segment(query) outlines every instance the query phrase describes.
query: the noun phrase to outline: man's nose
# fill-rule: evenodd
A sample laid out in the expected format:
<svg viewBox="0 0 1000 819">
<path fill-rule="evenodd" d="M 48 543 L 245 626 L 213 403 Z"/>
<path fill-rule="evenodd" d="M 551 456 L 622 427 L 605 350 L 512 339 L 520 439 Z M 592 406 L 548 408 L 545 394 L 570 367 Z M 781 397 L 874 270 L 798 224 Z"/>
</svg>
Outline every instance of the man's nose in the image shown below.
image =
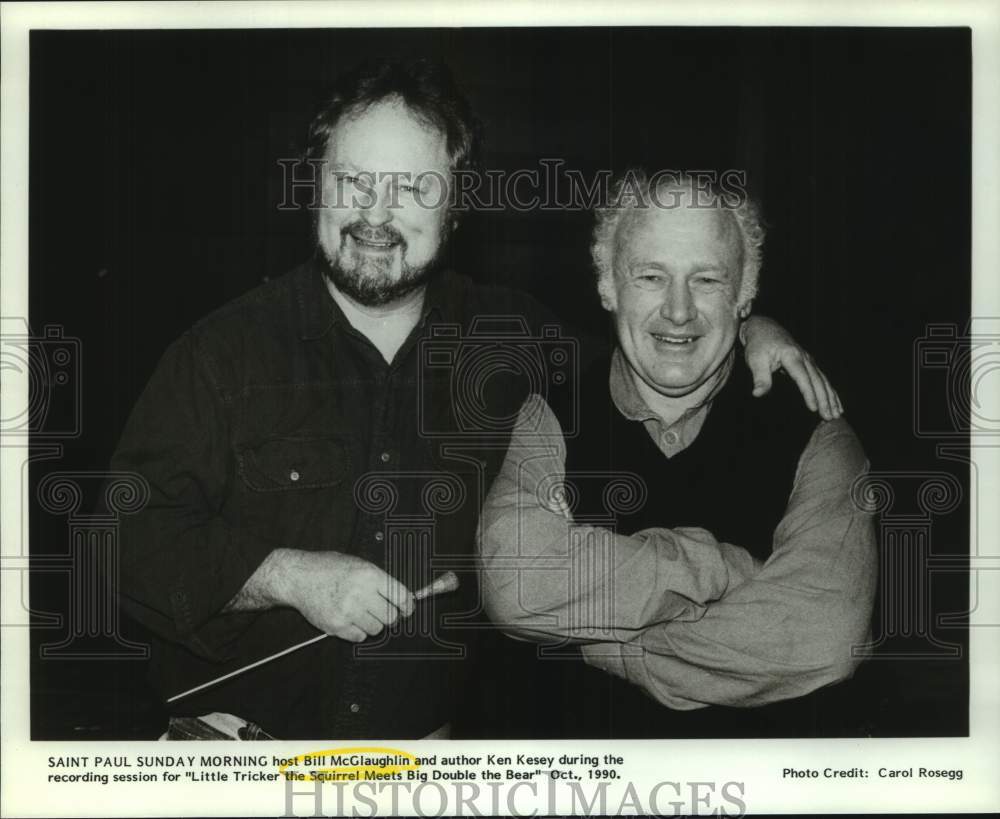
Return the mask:
<svg viewBox="0 0 1000 819">
<path fill-rule="evenodd" d="M 694 320 L 697 313 L 691 292 L 686 282 L 680 281 L 673 281 L 667 288 L 660 312 L 662 317 L 677 325 L 682 325 Z"/>
<path fill-rule="evenodd" d="M 371 227 L 380 227 L 392 220 L 392 212 L 389 206 L 389 192 L 386 186 L 377 186 L 371 191 L 366 204 L 361 210 L 362 219 Z"/>
</svg>

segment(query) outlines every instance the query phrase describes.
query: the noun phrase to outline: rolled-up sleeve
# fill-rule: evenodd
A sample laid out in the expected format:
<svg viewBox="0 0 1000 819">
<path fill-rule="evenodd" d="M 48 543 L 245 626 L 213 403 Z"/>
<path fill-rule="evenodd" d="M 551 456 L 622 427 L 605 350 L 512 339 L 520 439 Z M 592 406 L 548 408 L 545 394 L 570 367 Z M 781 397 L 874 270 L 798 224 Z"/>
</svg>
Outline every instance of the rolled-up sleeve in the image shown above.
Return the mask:
<svg viewBox="0 0 1000 819">
<path fill-rule="evenodd" d="M 121 553 L 120 598 L 127 613 L 167 640 L 180 642 L 205 659 L 226 660 L 236 638 L 254 621 L 254 613 L 219 614 L 272 549 L 268 544 L 254 542 L 227 522 L 221 514 L 226 488 L 233 474 L 226 403 L 193 336 L 187 333 L 167 350 L 132 412 L 112 461 L 112 470 L 138 473 L 149 485 L 149 501 L 139 513 L 122 517 L 119 533 Z"/>
</svg>

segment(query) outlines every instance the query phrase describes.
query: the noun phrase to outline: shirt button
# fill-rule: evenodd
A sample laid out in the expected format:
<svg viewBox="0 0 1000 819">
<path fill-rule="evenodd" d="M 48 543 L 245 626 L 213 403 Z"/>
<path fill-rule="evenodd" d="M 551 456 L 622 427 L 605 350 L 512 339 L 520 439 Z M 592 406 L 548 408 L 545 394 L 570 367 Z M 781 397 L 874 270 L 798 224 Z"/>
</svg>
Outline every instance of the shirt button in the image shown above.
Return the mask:
<svg viewBox="0 0 1000 819">
<path fill-rule="evenodd" d="M 360 706 L 356 703 L 352 703 L 349 707 L 351 712 L 354 713 L 358 713 L 360 710 Z"/>
<path fill-rule="evenodd" d="M 664 441 L 669 445 L 675 445 L 678 440 L 678 435 L 672 431 L 668 431 L 664 436 Z"/>
<path fill-rule="evenodd" d="M 391 458 L 390 453 L 386 452 L 382 452 L 380 456 L 380 460 L 384 463 L 385 463 L 389 462 Z"/>
<path fill-rule="evenodd" d="M 298 481 L 300 478 L 300 473 L 296 470 L 293 469 L 289 475 L 290 480 L 294 482 Z"/>
<path fill-rule="evenodd" d="M 376 541 L 381 542 L 384 540 L 384 533 L 380 531 L 376 532 L 374 536 Z"/>
</svg>

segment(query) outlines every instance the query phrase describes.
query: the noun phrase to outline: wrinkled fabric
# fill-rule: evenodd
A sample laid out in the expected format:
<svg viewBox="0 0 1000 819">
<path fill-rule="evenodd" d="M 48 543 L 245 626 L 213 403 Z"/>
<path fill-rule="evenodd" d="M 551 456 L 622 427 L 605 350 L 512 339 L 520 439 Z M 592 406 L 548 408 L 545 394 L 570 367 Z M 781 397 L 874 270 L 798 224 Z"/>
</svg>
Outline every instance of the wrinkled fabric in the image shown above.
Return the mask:
<svg viewBox="0 0 1000 819">
<path fill-rule="evenodd" d="M 566 446 L 558 420 L 542 399 L 535 394 L 524 402 L 505 462 L 484 506 L 479 541 L 486 603 L 492 618 L 513 637 L 530 640 L 566 639 L 580 643 L 585 661 L 642 687 L 661 704 L 681 711 L 710 705 L 755 706 L 795 697 L 850 677 L 858 662 L 851 649 L 867 639 L 876 581 L 875 533 L 871 517 L 851 504 L 850 485 L 869 467 L 855 434 L 844 419 L 819 424 L 799 460 L 793 491 L 774 535 L 772 555 L 762 564 L 737 544 L 719 542 L 709 530 L 692 528 L 651 528 L 627 536 L 574 522 L 551 488 L 560 485 L 565 473 Z M 566 579 L 580 576 L 580 566 L 611 566 L 585 587 Z M 681 425 L 702 424 L 709 405 L 680 419 Z M 612 397 L 617 407 L 634 406 L 631 398 L 617 391 L 611 378 Z M 655 419 L 645 428 L 659 446 L 664 427 Z M 669 505 L 670 497 L 647 501 Z M 688 443 L 698 435 L 679 434 Z"/>
</svg>

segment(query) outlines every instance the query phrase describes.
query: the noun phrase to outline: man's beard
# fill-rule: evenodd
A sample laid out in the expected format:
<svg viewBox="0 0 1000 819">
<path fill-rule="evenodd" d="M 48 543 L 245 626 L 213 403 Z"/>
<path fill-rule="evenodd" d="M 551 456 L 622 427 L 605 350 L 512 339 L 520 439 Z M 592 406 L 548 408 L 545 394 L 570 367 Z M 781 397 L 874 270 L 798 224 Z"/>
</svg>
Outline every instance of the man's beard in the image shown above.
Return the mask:
<svg viewBox="0 0 1000 819">
<path fill-rule="evenodd" d="M 339 252 L 331 254 L 317 242 L 318 256 L 323 266 L 324 275 L 331 280 L 337 289 L 359 304 L 371 307 L 385 305 L 401 299 L 429 282 L 444 265 L 450 234 L 448 226 L 442 226 L 441 241 L 432 258 L 417 268 L 406 263 L 407 244 L 400 233 L 389 224 L 375 230 L 357 221 L 340 228 L 341 243 Z M 351 233 L 368 241 L 377 242 L 392 242 L 396 249 L 383 255 L 351 254 L 345 250 Z M 397 279 L 393 274 L 394 259 L 398 251 L 400 258 L 400 274 Z M 346 256 L 351 266 L 347 267 L 341 261 Z"/>
</svg>

